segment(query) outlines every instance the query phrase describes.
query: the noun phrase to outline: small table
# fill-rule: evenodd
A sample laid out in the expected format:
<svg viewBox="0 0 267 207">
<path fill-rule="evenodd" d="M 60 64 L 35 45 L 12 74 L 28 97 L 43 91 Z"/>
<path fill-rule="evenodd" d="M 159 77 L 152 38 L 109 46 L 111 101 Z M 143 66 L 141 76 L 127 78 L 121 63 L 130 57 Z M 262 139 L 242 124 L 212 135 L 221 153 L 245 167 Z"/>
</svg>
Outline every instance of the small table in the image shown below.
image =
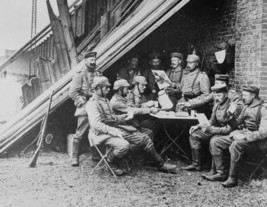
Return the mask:
<svg viewBox="0 0 267 207">
<path fill-rule="evenodd" d="M 162 120 L 163 126 L 163 127 L 166 137 L 171 141 L 167 143 L 166 144 L 163 148 L 160 154 L 162 155 L 164 153 L 172 146 L 175 145 L 181 153 L 179 154 L 188 160 L 190 160 L 189 156 L 188 155 L 177 142 L 181 137 L 186 129 L 186 125 L 184 124 L 182 124 L 178 134 L 173 137 L 174 136 L 171 136 L 167 129 L 167 126 L 165 121 L 163 120 L 175 120 L 184 121 L 182 120 L 189 121 L 196 121 L 198 120 L 197 117 L 193 116 L 181 116 L 169 115 L 159 114 L 161 115 L 155 114 L 150 114 L 150 116 L 154 117 L 160 120 Z"/>
</svg>

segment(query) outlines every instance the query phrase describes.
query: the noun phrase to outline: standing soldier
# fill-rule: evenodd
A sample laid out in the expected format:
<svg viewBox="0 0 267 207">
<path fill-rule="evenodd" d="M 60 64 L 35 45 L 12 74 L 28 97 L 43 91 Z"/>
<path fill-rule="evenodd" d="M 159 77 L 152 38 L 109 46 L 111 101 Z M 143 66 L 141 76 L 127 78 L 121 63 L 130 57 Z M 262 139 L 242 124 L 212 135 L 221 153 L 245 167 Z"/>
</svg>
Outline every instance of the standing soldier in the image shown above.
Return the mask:
<svg viewBox="0 0 267 207">
<path fill-rule="evenodd" d="M 212 88 L 213 96 L 215 103 L 213 107 L 211 118 L 209 121 L 209 125 L 205 126 L 197 125 L 191 127 L 190 131 L 190 135 L 189 139 L 191 148 L 192 156 L 192 164 L 188 166 L 182 168 L 183 170 L 196 171 L 201 171 L 202 151 L 203 147 L 202 146 L 204 142 L 209 143 L 210 140 L 219 135 L 228 135 L 233 129 L 233 119 L 235 119 L 234 115 L 236 110 L 236 104 L 231 101 L 228 97 L 227 92 L 227 84 L 215 84 Z"/>
<path fill-rule="evenodd" d="M 170 96 L 169 97 L 173 104 L 173 109 L 174 111 L 178 100 L 181 98 L 181 94 L 180 85 L 183 75 L 182 62 L 182 58 L 183 58 L 182 54 L 177 52 L 173 52 L 172 54 L 171 52 L 171 68 L 166 71 L 166 74 L 169 78 L 171 82 L 171 86 L 166 89 L 166 93 Z"/>
<path fill-rule="evenodd" d="M 220 136 L 211 140 L 210 145 L 210 149 L 216 168 L 217 174 L 205 177 L 211 181 L 224 181 L 227 177 L 225 167 L 224 158 L 223 154 L 226 150 L 230 152 L 230 167 L 229 176 L 227 180 L 223 184 L 222 182 L 223 187 L 233 187 L 237 186 L 238 182 L 238 168 L 240 160 L 245 153 L 262 153 L 262 154 L 266 153 L 267 147 L 267 110 L 266 106 L 263 102 L 258 96 L 259 92 L 259 88 L 252 86 L 244 86 L 242 94 L 245 106 L 240 115 L 237 121 L 237 125 L 239 126 L 240 130 L 233 131 L 230 135 L 226 136 Z"/>
<path fill-rule="evenodd" d="M 187 60 L 187 66 L 188 67 L 185 69 L 189 71 L 183 75 L 181 82 L 181 86 L 180 86 L 182 94 L 182 97 L 178 102 L 176 109 L 176 111 L 181 107 L 191 108 L 191 105 L 189 105 L 189 100 L 197 98 L 200 96 L 208 96 L 210 93 L 210 84 L 209 79 L 206 73 L 205 72 L 201 72 L 199 66 L 200 59 L 197 55 L 193 54 L 192 55 L 188 55 Z M 206 104 L 196 108 L 197 112 L 205 112 L 207 113 L 209 109 Z"/>
<path fill-rule="evenodd" d="M 118 167 L 117 163 L 119 158 L 123 158 L 129 150 L 129 148 L 134 149 L 138 148 L 144 150 L 157 165 L 159 170 L 168 173 L 173 172 L 177 166 L 165 163 L 158 153 L 157 153 L 151 140 L 146 134 L 140 132 L 135 128 L 129 125 L 125 122 L 133 118 L 128 115 L 130 114 L 118 115 L 114 114 L 110 103 L 107 98 L 106 98 L 110 90 L 110 84 L 107 78 L 102 76 L 94 78 L 94 81 L 92 86 L 95 91 L 92 98 L 88 102 L 86 106 L 87 113 L 90 114 L 88 118 L 91 126 L 89 132 L 90 139 L 92 139 L 95 144 L 103 144 L 112 147 L 113 151 L 108 155 L 107 160 L 109 163 L 113 164 L 114 172 L 118 175 L 122 175 L 123 171 Z"/>
<path fill-rule="evenodd" d="M 141 70 L 139 66 L 139 64 L 140 56 L 137 54 L 131 54 L 128 59 L 127 63 L 128 63 L 126 67 L 121 68 L 119 72 L 119 76 L 118 78 L 127 80 L 130 84 L 133 84 L 134 78 L 135 76 L 140 75 L 141 75 Z"/>
<path fill-rule="evenodd" d="M 150 96 L 151 94 L 151 99 L 156 100 L 157 98 L 157 93 L 159 90 L 158 86 L 157 86 L 155 78 L 152 72 L 152 70 L 164 70 L 161 64 L 160 53 L 156 52 L 151 52 L 153 53 L 149 54 L 149 65 L 145 69 L 141 71 L 141 73 L 146 79 L 148 83 L 147 88 L 149 92 Z"/>
<path fill-rule="evenodd" d="M 85 59 L 85 66 L 77 70 L 74 75 L 71 84 L 69 92 L 69 97 L 73 100 L 75 105 L 77 108 L 74 116 L 78 117 L 77 118 L 77 126 L 73 141 L 72 159 L 71 166 L 79 166 L 79 152 L 81 140 L 83 136 L 89 127 L 88 117 L 85 109 L 85 105 L 87 101 L 92 95 L 92 86 L 93 78 L 99 74 L 95 71 L 96 65 L 96 58 L 97 52 L 87 52 L 84 57 Z"/>
</svg>

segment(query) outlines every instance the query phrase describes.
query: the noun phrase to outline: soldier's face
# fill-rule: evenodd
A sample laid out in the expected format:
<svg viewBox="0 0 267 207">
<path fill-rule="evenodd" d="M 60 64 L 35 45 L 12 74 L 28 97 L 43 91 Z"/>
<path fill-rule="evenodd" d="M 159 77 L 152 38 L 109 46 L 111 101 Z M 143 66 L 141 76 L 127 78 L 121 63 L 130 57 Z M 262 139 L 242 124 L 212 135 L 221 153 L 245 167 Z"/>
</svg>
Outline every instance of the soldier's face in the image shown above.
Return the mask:
<svg viewBox="0 0 267 207">
<path fill-rule="evenodd" d="M 255 95 L 247 91 L 243 91 L 242 94 L 242 99 L 245 104 L 250 105 L 252 102 L 255 96 Z"/>
<path fill-rule="evenodd" d="M 198 62 L 187 62 L 187 68 L 191 71 L 195 69 L 198 65 Z"/>
<path fill-rule="evenodd" d="M 97 87 L 96 91 L 97 95 L 102 96 L 100 97 L 105 97 L 106 98 L 109 93 L 110 89 L 110 86 L 104 86 L 100 87 L 101 86 Z"/>
<path fill-rule="evenodd" d="M 138 58 L 131 58 L 128 62 L 131 69 L 136 69 L 139 63 L 139 62 Z"/>
<path fill-rule="evenodd" d="M 174 68 L 178 67 L 178 66 L 181 62 L 181 60 L 177 57 L 172 57 L 171 60 L 171 67 Z"/>
<path fill-rule="evenodd" d="M 146 89 L 146 84 L 143 84 L 139 83 L 138 86 L 140 93 L 144 93 L 145 87 Z"/>
<path fill-rule="evenodd" d="M 128 95 L 129 91 L 128 87 L 122 87 L 121 91 L 121 95 L 124 97 L 126 97 Z"/>
<path fill-rule="evenodd" d="M 89 68 L 95 69 L 96 65 L 96 58 L 94 57 L 89 57 L 85 59 L 85 65 Z"/>
<path fill-rule="evenodd" d="M 161 61 L 158 59 L 154 59 L 150 60 L 149 64 L 150 62 L 150 64 L 153 68 L 154 69 L 158 69 Z"/>
<path fill-rule="evenodd" d="M 227 93 L 223 92 L 221 93 L 214 93 L 214 99 L 216 103 L 220 103 L 219 104 L 224 102 L 227 96 Z"/>
</svg>

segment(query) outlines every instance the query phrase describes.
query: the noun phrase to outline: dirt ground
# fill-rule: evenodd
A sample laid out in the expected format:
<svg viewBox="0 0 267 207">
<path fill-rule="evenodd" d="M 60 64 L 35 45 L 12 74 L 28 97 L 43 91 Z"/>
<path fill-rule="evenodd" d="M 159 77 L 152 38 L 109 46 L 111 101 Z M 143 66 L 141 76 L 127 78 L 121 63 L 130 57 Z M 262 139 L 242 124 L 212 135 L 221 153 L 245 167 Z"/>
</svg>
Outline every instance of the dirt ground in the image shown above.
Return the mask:
<svg viewBox="0 0 267 207">
<path fill-rule="evenodd" d="M 267 180 L 253 181 L 250 184 L 246 183 L 241 183 L 238 187 L 231 189 L 226 189 L 221 186 L 219 182 L 208 182 L 202 179 L 199 173 L 191 173 L 180 170 L 181 165 L 186 165 L 183 162 L 175 161 L 177 165 L 177 174 L 167 174 L 159 172 L 154 168 L 140 165 L 135 165 L 128 175 L 116 179 L 109 174 L 104 168 L 91 175 L 90 172 L 95 163 L 92 162 L 88 153 L 81 155 L 81 167 L 74 168 L 69 165 L 70 161 L 67 154 L 52 152 L 42 152 L 39 157 L 36 168 L 29 168 L 28 166 L 30 159 L 29 155 L 21 157 L 16 156 L 7 158 L 0 159 L 1 166 L 0 177 L 1 188 L 0 199 L 0 207 L 14 206 L 18 207 L 45 206 L 58 207 L 62 206 L 66 207 L 71 206 L 79 207 L 86 206 L 143 206 L 231 206 L 267 206 Z"/>
</svg>

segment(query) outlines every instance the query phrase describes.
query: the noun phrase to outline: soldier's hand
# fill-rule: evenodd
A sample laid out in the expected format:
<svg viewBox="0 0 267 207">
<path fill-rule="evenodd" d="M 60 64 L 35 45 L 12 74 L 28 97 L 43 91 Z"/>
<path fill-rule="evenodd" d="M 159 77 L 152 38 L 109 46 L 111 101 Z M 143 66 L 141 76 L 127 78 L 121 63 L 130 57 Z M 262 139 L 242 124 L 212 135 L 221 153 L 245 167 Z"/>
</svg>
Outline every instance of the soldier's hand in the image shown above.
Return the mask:
<svg viewBox="0 0 267 207">
<path fill-rule="evenodd" d="M 231 139 L 238 140 L 244 139 L 247 137 L 242 133 L 240 133 L 242 132 L 238 130 L 236 131 L 231 132 L 229 136 L 233 138 Z"/>
<path fill-rule="evenodd" d="M 77 98 L 74 103 L 76 107 L 80 108 L 81 107 L 86 103 L 86 98 L 82 96 L 80 96 L 79 98 L 78 96 L 78 100 Z"/>
<path fill-rule="evenodd" d="M 198 129 L 199 129 L 199 125 L 194 125 L 196 126 L 192 126 L 189 131 L 189 134 L 191 134 Z"/>
<path fill-rule="evenodd" d="M 124 119 L 125 121 L 129 121 L 129 120 L 133 119 L 134 115 L 135 114 L 131 111 L 129 111 L 126 115 Z"/>
<path fill-rule="evenodd" d="M 124 133 L 120 130 L 116 128 L 113 128 L 111 131 L 110 129 L 108 133 L 113 136 L 116 137 L 123 138 Z"/>
<path fill-rule="evenodd" d="M 151 108 L 150 109 L 150 113 L 155 114 L 160 111 L 158 110 L 160 109 L 153 107 Z"/>
</svg>

